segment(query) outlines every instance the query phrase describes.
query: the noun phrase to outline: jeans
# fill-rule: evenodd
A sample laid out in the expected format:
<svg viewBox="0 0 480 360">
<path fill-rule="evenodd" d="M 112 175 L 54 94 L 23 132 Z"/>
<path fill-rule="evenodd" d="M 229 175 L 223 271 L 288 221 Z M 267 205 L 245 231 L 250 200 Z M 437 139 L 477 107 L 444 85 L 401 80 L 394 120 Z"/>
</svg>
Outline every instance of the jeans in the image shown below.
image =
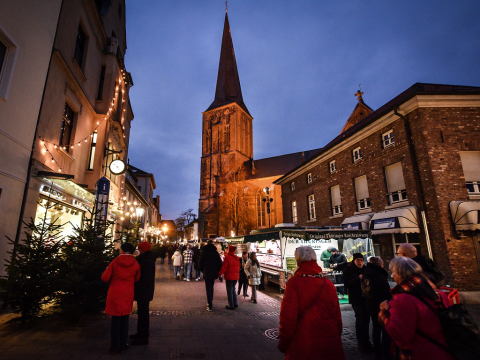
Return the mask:
<svg viewBox="0 0 480 360">
<path fill-rule="evenodd" d="M 112 316 L 111 327 L 111 348 L 115 350 L 119 350 L 127 346 L 128 342 L 129 320 L 129 315 L 122 316 Z"/>
<path fill-rule="evenodd" d="M 370 343 L 369 338 L 369 327 L 370 315 L 368 312 L 365 304 L 352 304 L 353 309 L 355 314 L 355 325 L 357 341 L 359 346 L 366 346 Z"/>
<path fill-rule="evenodd" d="M 343 274 L 338 274 L 340 275 L 335 275 L 335 284 L 343 284 Z M 337 292 L 337 293 L 341 293 L 339 294 L 344 295 L 344 286 L 336 286 Z"/>
<path fill-rule="evenodd" d="M 138 307 L 137 314 L 138 312 L 137 332 L 139 338 L 144 339 L 148 339 L 149 335 L 149 301 L 145 300 L 139 300 L 141 301 L 137 301 L 137 309 Z"/>
<path fill-rule="evenodd" d="M 176 278 L 179 275 L 181 275 L 181 266 L 174 266 L 174 272 Z"/>
<path fill-rule="evenodd" d="M 370 311 L 370 316 L 372 320 L 372 339 L 374 347 L 375 357 L 377 359 L 390 359 L 390 345 L 391 339 L 389 335 L 386 330 L 382 328 L 378 321 L 378 312 L 380 312 L 376 310 L 374 311 Z"/>
<path fill-rule="evenodd" d="M 184 271 L 185 277 L 186 279 L 190 279 L 191 275 L 192 265 L 191 261 L 190 263 L 184 263 Z"/>
<path fill-rule="evenodd" d="M 200 279 L 201 273 L 201 271 L 197 269 L 195 270 L 196 272 L 196 278 L 199 279 Z"/>
<path fill-rule="evenodd" d="M 241 290 L 243 287 L 243 295 L 246 295 L 247 293 L 248 282 L 242 282 L 244 283 L 239 282 L 238 287 L 238 295 L 240 295 Z"/>
<path fill-rule="evenodd" d="M 226 286 L 228 302 L 229 307 L 234 308 L 232 307 L 238 306 L 238 302 L 237 295 L 235 291 L 237 280 L 226 280 Z"/>
<path fill-rule="evenodd" d="M 214 306 L 212 304 L 214 292 L 214 283 L 215 279 L 205 279 L 205 285 L 207 298 L 207 302 L 210 309 Z"/>
</svg>

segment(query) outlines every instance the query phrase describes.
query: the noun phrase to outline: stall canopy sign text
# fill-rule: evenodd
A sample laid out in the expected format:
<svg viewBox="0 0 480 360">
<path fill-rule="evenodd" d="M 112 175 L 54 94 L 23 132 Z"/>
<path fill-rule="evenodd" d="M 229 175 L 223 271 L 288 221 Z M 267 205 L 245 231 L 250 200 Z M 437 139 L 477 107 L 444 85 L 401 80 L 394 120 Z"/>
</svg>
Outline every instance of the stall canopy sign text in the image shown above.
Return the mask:
<svg viewBox="0 0 480 360">
<path fill-rule="evenodd" d="M 336 239 L 357 238 L 368 238 L 368 232 L 366 231 L 364 232 L 328 232 L 322 233 L 308 234 L 308 238 L 311 239 Z"/>
</svg>

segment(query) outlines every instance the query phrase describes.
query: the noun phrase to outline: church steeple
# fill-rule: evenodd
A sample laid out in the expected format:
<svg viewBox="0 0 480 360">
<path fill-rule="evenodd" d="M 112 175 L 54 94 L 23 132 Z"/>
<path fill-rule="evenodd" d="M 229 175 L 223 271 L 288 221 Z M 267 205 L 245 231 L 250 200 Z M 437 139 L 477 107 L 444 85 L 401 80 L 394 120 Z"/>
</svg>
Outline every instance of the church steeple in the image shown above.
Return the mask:
<svg viewBox="0 0 480 360">
<path fill-rule="evenodd" d="M 228 18 L 228 13 L 225 13 L 225 19 L 219 65 L 215 95 L 215 99 L 207 110 L 207 111 L 235 102 L 250 115 L 249 111 L 243 101 L 240 83 L 235 56 L 229 23 Z"/>
</svg>

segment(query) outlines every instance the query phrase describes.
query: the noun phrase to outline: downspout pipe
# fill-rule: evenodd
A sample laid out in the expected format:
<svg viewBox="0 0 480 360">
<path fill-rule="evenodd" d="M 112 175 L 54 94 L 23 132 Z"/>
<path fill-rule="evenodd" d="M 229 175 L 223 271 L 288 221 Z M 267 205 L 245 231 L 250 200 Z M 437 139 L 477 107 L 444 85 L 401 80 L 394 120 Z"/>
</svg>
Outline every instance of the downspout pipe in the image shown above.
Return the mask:
<svg viewBox="0 0 480 360">
<path fill-rule="evenodd" d="M 406 137 L 413 169 L 415 183 L 417 192 L 419 195 L 419 204 L 420 212 L 422 220 L 422 224 L 425 235 L 427 249 L 429 257 L 433 260 L 433 256 L 431 244 L 425 213 L 425 203 L 424 194 L 420 179 L 420 175 L 418 163 L 416 154 L 415 147 L 412 140 L 412 132 L 410 123 L 408 118 L 398 112 L 398 106 L 393 111 L 395 115 L 401 118 L 404 122 Z"/>
</svg>

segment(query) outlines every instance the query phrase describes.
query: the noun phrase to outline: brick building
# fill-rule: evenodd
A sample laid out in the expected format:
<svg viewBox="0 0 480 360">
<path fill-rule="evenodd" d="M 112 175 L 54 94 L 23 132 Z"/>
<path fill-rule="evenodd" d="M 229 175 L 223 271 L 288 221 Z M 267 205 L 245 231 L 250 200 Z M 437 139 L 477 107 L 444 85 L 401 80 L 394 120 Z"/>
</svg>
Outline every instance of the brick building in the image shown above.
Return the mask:
<svg viewBox="0 0 480 360">
<path fill-rule="evenodd" d="M 243 100 L 227 13 L 225 18 L 217 81 L 214 101 L 203 114 L 201 172 L 200 181 L 199 218 L 198 230 L 200 238 L 235 235 L 247 233 L 252 229 L 265 228 L 283 222 L 283 218 L 280 186 L 275 186 L 273 182 L 288 171 L 299 165 L 314 154 L 316 150 L 283 155 L 264 159 L 253 160 L 253 119 Z M 269 187 L 268 196 L 273 201 L 269 203 L 270 215 L 267 211 L 267 204 L 263 199 L 268 197 L 264 189 Z"/>
<path fill-rule="evenodd" d="M 480 290 L 480 224 L 480 87 L 453 86 L 417 83 L 375 111 L 371 111 L 363 102 L 361 93 L 357 93 L 359 103 L 339 135 L 324 147 L 317 155 L 278 179 L 275 184 L 282 186 L 283 217 L 285 222 L 293 222 L 300 226 L 341 226 L 346 229 L 370 229 L 376 253 L 388 261 L 393 257 L 398 245 L 403 242 L 413 243 L 424 255 L 431 256 L 447 276 L 447 284 L 462 290 Z"/>
</svg>

